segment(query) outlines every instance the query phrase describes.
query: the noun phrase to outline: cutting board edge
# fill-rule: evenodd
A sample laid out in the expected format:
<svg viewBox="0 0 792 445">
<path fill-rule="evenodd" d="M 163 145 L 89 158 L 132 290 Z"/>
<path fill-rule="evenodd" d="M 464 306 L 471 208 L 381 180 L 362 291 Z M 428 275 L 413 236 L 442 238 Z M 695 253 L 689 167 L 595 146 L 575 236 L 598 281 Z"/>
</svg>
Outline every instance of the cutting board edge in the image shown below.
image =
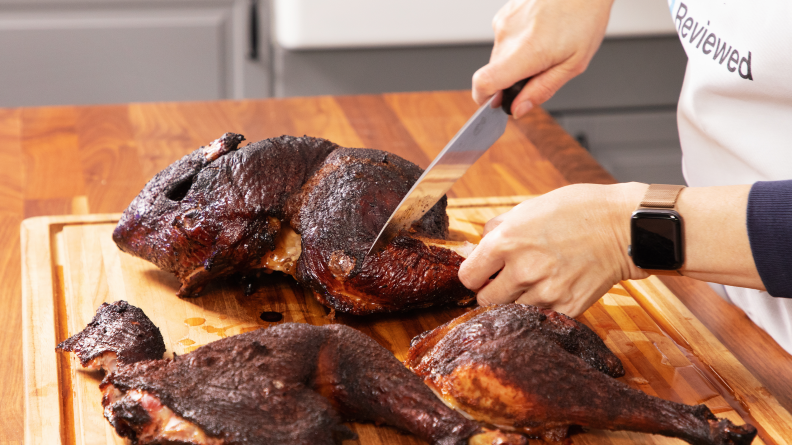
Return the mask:
<svg viewBox="0 0 792 445">
<path fill-rule="evenodd" d="M 740 414 L 755 420 L 761 433 L 769 435 L 772 440 L 779 444 L 786 443 L 792 439 L 792 416 L 770 392 L 761 390 L 762 384 L 732 353 L 670 290 L 656 275 L 645 279 L 621 281 L 622 285 L 636 301 L 677 344 L 681 348 L 689 350 L 696 359 L 700 360 L 714 372 L 708 372 L 705 368 L 699 371 L 710 375 L 710 381 L 730 392 L 735 402 L 741 405 Z M 721 372 L 728 370 L 729 379 L 722 379 Z M 693 337 L 704 338 L 704 342 L 692 340 Z"/>
<path fill-rule="evenodd" d="M 116 222 L 120 219 L 123 213 L 102 213 L 100 214 L 66 215 L 44 216 L 40 216 L 24 219 L 21 224 L 21 230 L 39 230 L 38 227 L 45 224 L 48 233 L 50 227 L 61 224 L 72 224 Z"/>
<path fill-rule="evenodd" d="M 20 225 L 20 240 L 22 283 L 22 350 L 23 362 L 24 444 L 47 444 L 60 445 L 64 443 L 64 414 L 61 399 L 63 389 L 58 356 L 55 352 L 57 341 L 58 311 L 55 275 L 56 261 L 52 247 L 55 233 L 64 226 L 71 224 L 98 224 L 118 221 L 122 213 L 42 216 L 24 219 Z M 43 294 L 49 298 L 40 298 Z"/>
<path fill-rule="evenodd" d="M 24 388 L 24 444 L 62 444 L 61 430 L 62 416 L 60 398 L 60 382 L 57 359 L 55 352 L 56 335 L 55 331 L 56 321 L 52 252 L 49 239 L 52 223 L 61 218 L 45 217 L 25 219 L 20 226 L 22 261 L 22 305 Z M 47 304 L 40 301 L 35 295 L 48 295 L 52 300 Z M 36 350 L 51 349 L 51 354 L 36 354 Z M 77 220 L 77 218 L 67 218 L 63 221 Z"/>
</svg>

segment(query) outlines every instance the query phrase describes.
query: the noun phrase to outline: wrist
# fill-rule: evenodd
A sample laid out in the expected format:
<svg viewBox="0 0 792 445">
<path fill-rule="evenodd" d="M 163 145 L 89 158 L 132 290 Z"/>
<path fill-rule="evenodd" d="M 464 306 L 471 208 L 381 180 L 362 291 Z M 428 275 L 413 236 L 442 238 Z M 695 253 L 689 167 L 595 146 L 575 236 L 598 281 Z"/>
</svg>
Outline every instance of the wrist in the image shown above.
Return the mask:
<svg viewBox="0 0 792 445">
<path fill-rule="evenodd" d="M 631 215 L 640 204 L 648 188 L 648 184 L 632 182 L 613 185 L 612 192 L 609 197 L 611 213 L 611 225 L 614 229 L 614 238 L 616 242 L 616 253 L 620 266 L 622 280 L 647 278 L 648 272 L 636 266 L 629 254 L 629 250 L 631 243 Z"/>
</svg>

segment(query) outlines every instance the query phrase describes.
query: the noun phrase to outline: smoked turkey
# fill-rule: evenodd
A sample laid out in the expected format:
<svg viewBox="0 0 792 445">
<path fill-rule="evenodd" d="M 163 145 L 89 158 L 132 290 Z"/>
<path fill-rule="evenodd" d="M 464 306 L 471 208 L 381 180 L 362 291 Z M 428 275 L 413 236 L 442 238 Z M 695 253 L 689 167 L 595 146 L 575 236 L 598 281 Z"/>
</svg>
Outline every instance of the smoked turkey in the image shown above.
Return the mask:
<svg viewBox="0 0 792 445">
<path fill-rule="evenodd" d="M 319 301 L 332 309 L 354 314 L 390 312 L 448 304 L 465 305 L 473 302 L 476 296 L 459 282 L 456 272 L 464 258 L 461 254 L 469 245 L 445 241 L 449 230 L 445 196 L 420 220 L 376 255 L 365 255 L 386 220 L 423 171 L 418 166 L 395 155 L 380 150 L 344 148 L 320 138 L 282 136 L 239 147 L 245 137 L 229 132 L 207 146 L 197 149 L 157 174 L 128 206 L 112 235 L 120 250 L 140 257 L 175 275 L 181 282 L 179 297 L 196 296 L 208 282 L 219 277 L 277 270 L 294 276 L 297 281 L 311 290 Z"/>
</svg>

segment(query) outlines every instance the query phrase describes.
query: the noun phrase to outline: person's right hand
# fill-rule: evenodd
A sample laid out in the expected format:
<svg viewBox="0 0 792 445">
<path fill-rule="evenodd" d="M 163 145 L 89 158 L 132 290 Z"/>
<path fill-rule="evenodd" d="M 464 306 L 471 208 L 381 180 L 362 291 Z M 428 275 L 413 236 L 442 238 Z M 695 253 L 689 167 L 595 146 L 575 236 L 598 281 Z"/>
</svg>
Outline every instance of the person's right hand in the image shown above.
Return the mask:
<svg viewBox="0 0 792 445">
<path fill-rule="evenodd" d="M 523 117 L 534 105 L 539 105 L 547 100 L 570 79 L 583 72 L 598 48 L 604 36 L 613 0 L 510 0 L 496 15 L 492 22 L 495 33 L 495 42 L 489 63 L 477 71 L 473 77 L 473 98 L 480 105 L 484 103 L 494 94 L 525 78 L 533 76 L 513 102 L 512 111 L 515 118 Z"/>
</svg>

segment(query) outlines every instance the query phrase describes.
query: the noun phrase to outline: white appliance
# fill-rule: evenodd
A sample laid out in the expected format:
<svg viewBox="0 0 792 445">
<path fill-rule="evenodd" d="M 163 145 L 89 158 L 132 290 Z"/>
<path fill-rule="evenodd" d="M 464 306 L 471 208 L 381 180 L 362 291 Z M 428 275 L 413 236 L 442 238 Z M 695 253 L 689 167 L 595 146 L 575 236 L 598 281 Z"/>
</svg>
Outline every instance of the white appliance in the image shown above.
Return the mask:
<svg viewBox="0 0 792 445">
<path fill-rule="evenodd" d="M 486 43 L 493 41 L 492 19 L 497 11 L 505 4 L 505 0 L 273 0 L 272 6 L 275 43 L 288 50 L 331 48 L 360 48 L 373 47 Z M 665 0 L 615 0 L 606 34 L 610 37 L 630 37 L 674 34 L 674 26 Z"/>
</svg>

